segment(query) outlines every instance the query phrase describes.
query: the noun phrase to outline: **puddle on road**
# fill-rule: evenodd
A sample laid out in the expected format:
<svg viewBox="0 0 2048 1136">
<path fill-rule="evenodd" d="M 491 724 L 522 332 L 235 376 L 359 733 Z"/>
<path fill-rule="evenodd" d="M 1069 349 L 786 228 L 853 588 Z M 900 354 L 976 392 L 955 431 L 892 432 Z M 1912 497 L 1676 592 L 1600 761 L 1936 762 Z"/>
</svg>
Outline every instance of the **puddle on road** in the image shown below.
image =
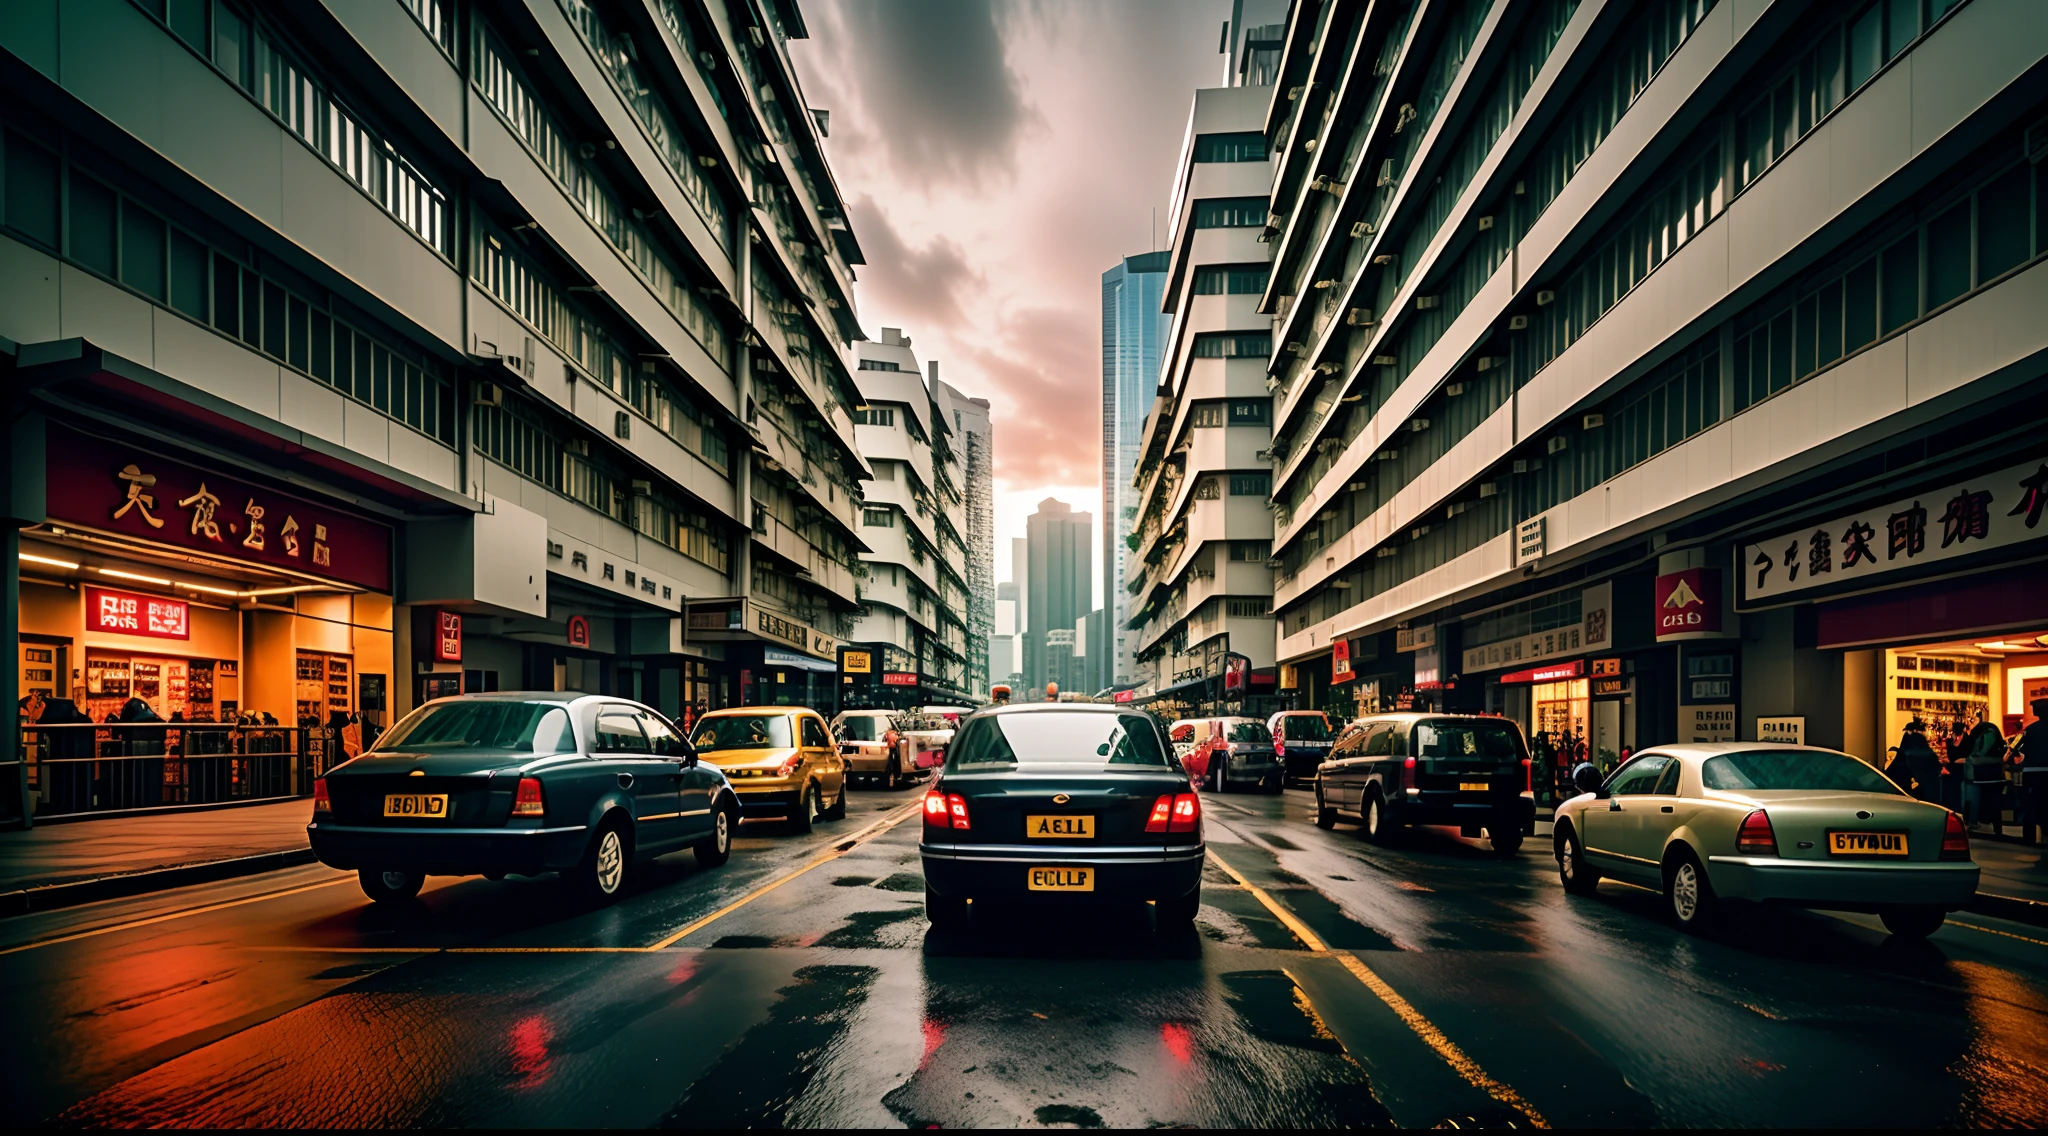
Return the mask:
<svg viewBox="0 0 2048 1136">
<path fill-rule="evenodd" d="M 907 948 L 916 946 L 924 931 L 924 910 L 920 905 L 873 911 L 864 911 L 853 914 L 839 927 L 819 938 L 815 946 L 826 948 Z"/>
<path fill-rule="evenodd" d="M 831 882 L 834 887 L 855 887 L 866 886 L 876 882 L 874 877 L 848 875 L 834 878 Z"/>
<path fill-rule="evenodd" d="M 850 1019 L 865 1000 L 878 971 L 866 966 L 824 965 L 800 968 L 763 1023 L 752 1028 L 703 1073 L 658 1125 L 665 1128 L 784 1128 L 790 1110 L 846 1032 Z"/>
<path fill-rule="evenodd" d="M 922 893 L 925 889 L 925 881 L 921 872 L 899 872 L 882 879 L 876 886 L 884 890 L 911 893 Z"/>
<path fill-rule="evenodd" d="M 1301 847 L 1284 837 L 1272 832 L 1260 833 L 1262 839 L 1273 847 L 1289 851 L 1299 851 Z"/>
</svg>

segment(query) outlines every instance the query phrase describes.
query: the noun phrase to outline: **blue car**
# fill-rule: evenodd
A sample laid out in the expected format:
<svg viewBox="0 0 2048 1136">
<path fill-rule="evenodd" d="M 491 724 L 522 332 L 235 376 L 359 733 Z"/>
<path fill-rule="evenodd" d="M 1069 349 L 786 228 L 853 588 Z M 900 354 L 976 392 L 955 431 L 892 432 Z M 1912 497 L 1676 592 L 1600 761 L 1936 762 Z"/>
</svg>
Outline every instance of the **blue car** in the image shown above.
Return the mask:
<svg viewBox="0 0 2048 1136">
<path fill-rule="evenodd" d="M 357 872 L 364 893 L 378 903 L 411 899 L 429 875 L 530 875 L 559 872 L 590 900 L 603 904 L 619 896 L 632 863 L 688 847 L 705 869 L 726 863 L 739 816 L 738 800 L 720 769 L 700 761 L 680 731 L 656 710 L 627 700 L 569 692 L 512 692 L 467 695 L 430 702 L 404 717 L 368 751 L 315 781 L 314 817 L 307 830 L 314 855 L 323 864 Z"/>
</svg>

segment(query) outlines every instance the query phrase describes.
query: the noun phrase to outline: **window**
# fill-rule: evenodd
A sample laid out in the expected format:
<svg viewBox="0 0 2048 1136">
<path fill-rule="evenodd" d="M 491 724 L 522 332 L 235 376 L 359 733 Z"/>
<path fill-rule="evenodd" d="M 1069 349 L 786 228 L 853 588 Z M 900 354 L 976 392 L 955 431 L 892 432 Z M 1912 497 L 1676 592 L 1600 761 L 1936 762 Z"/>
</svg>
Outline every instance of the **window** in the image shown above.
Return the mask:
<svg viewBox="0 0 2048 1136">
<path fill-rule="evenodd" d="M 1194 228 L 1239 227 L 1257 227 L 1263 225 L 1268 215 L 1268 199 L 1262 197 L 1204 199 L 1194 202 Z"/>
<path fill-rule="evenodd" d="M 1614 795 L 1641 795 L 1653 793 L 1668 764 L 1673 760 L 1665 755 L 1650 754 L 1633 761 L 1617 773 L 1609 787 L 1609 792 Z"/>
<path fill-rule="evenodd" d="M 635 712 L 624 708 L 605 708 L 597 715 L 594 751 L 600 753 L 649 753 L 650 749 L 648 741 L 640 726 Z"/>
<path fill-rule="evenodd" d="M 895 511 L 887 508 L 868 508 L 863 510 L 862 522 L 864 527 L 889 528 L 895 527 Z"/>
<path fill-rule="evenodd" d="M 963 723 L 948 751 L 946 768 L 951 772 L 973 767 L 1047 763 L 1082 765 L 1106 764 L 1166 767 L 1168 749 L 1163 743 L 1155 720 L 1142 715 L 1048 711 L 1035 713 L 975 717 Z"/>
<path fill-rule="evenodd" d="M 19 133 L 10 131 L 5 134 L 5 192 L 2 218 L 8 228 L 51 250 L 59 249 L 59 164 L 56 156 Z"/>
<path fill-rule="evenodd" d="M 138 206 L 132 201 L 124 199 L 121 206 L 122 225 L 121 278 L 123 283 L 161 304 L 167 301 L 166 279 L 167 231 L 164 221 L 153 213 Z"/>
<path fill-rule="evenodd" d="M 1234 561 L 1247 562 L 1263 562 L 1271 557 L 1271 541 L 1231 541 L 1230 546 L 1230 559 Z"/>
<path fill-rule="evenodd" d="M 1932 309 L 1960 296 L 1972 287 L 1971 204 L 1966 200 L 1949 209 L 1930 223 L 1927 230 L 1926 308 Z"/>
<path fill-rule="evenodd" d="M 801 718 L 801 738 L 803 746 L 813 748 L 827 748 L 832 743 L 821 721 L 815 718 L 806 716 Z"/>
<path fill-rule="evenodd" d="M 1270 617 L 1272 613 L 1271 599 L 1246 598 L 1248 599 L 1230 599 L 1226 601 L 1226 616 L 1236 618 L 1263 618 Z"/>
<path fill-rule="evenodd" d="M 1215 401 L 1195 404 L 1191 413 L 1191 425 L 1198 428 L 1222 427 L 1224 423 L 1224 405 Z"/>
<path fill-rule="evenodd" d="M 1258 132 L 1232 132 L 1196 135 L 1192 160 L 1198 163 L 1260 161 L 1267 158 L 1265 135 Z"/>
<path fill-rule="evenodd" d="M 69 256 L 80 264 L 110 279 L 116 276 L 117 245 L 116 222 L 116 197 L 113 191 L 92 178 L 75 173 L 70 181 L 70 229 Z"/>
<path fill-rule="evenodd" d="M 1239 295 L 1259 295 L 1265 291 L 1269 277 L 1269 268 L 1264 265 L 1225 265 L 1200 267 L 1194 273 L 1194 294 L 1201 295 L 1234 294 Z"/>
<path fill-rule="evenodd" d="M 895 423 L 894 407 L 872 406 L 855 410 L 853 416 L 856 423 L 876 426 L 893 427 Z"/>
<path fill-rule="evenodd" d="M 1271 402 L 1266 399 L 1239 399 L 1228 402 L 1229 424 L 1233 426 L 1265 426 L 1270 424 Z"/>
<path fill-rule="evenodd" d="M 1270 495 L 1270 474 L 1266 473 L 1230 474 L 1229 491 L 1232 496 L 1243 496 L 1266 497 Z"/>
<path fill-rule="evenodd" d="M 1270 334 L 1250 332 L 1225 332 L 1221 333 L 1197 333 L 1192 348 L 1192 355 L 1196 358 L 1240 357 L 1266 359 L 1272 354 Z"/>
<path fill-rule="evenodd" d="M 1217 479 L 1213 477 L 1203 477 L 1197 481 L 1193 495 L 1195 500 L 1201 501 L 1221 499 L 1222 494 Z"/>
<path fill-rule="evenodd" d="M 889 372 L 902 372 L 902 367 L 896 361 L 866 359 L 860 359 L 858 363 L 858 369 L 863 370 Z"/>
<path fill-rule="evenodd" d="M 897 463 L 890 460 L 871 460 L 871 466 L 875 475 L 874 480 L 892 482 L 897 480 Z"/>
</svg>

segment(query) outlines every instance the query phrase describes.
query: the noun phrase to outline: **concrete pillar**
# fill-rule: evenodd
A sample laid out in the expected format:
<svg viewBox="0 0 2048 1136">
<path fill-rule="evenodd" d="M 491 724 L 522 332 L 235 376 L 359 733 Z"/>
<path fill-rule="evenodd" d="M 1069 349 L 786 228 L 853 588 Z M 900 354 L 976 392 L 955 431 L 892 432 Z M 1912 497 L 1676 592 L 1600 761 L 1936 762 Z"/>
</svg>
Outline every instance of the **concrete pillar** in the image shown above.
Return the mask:
<svg viewBox="0 0 2048 1136">
<path fill-rule="evenodd" d="M 1845 652 L 1842 666 L 1842 750 L 1882 767 L 1886 745 L 1883 728 L 1886 693 L 1882 649 L 1868 649 Z"/>
<path fill-rule="evenodd" d="M 19 644 L 20 618 L 19 530 L 11 521 L 0 525 L 4 530 L 4 542 L 0 542 L 0 554 L 4 554 L 4 581 L 0 581 L 0 641 L 4 641 L 4 655 L 0 655 L 0 690 L 5 690 L 8 701 L 15 701 L 19 695 L 21 652 Z M 18 715 L 10 711 L 6 727 L 0 730 L 0 781 L 0 792 L 13 796 L 18 813 L 10 818 L 8 809 L 0 808 L 0 821 L 19 822 L 23 828 L 33 825 L 33 805 L 29 793 L 26 756 L 22 749 Z M 63 693 L 66 687 L 60 683 L 58 690 Z"/>
</svg>

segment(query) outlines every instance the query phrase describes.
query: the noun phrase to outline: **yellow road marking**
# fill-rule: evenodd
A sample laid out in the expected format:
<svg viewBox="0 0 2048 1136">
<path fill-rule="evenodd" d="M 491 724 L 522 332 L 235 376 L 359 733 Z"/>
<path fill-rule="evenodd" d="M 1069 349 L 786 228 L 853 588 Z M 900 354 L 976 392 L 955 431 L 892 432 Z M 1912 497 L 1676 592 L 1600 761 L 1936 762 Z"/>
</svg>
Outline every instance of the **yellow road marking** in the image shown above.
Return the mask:
<svg viewBox="0 0 2048 1136">
<path fill-rule="evenodd" d="M 266 900 L 293 895 L 350 881 L 353 875 L 316 883 L 173 912 L 18 945 L 0 950 L 0 956 L 146 926 Z"/>
<path fill-rule="evenodd" d="M 1945 920 L 1945 925 L 1955 926 L 2018 940 L 2041 946 L 2048 946 L 2047 941 L 1996 929 L 1950 920 Z"/>
<path fill-rule="evenodd" d="M 836 845 L 826 853 L 777 878 L 710 914 L 690 923 L 667 937 L 643 949 L 653 951 L 669 947 L 705 926 L 818 867 L 841 857 L 863 842 L 891 829 L 922 808 L 921 797 Z"/>
<path fill-rule="evenodd" d="M 1535 1127 L 1550 1127 L 1538 1112 L 1512 1088 L 1489 1075 L 1431 1022 L 1425 1016 L 1352 953 L 1332 951 L 1303 921 L 1277 903 L 1264 889 L 1258 887 L 1215 853 L 1213 846 L 1206 853 L 1223 870 L 1252 895 L 1313 952 L 1332 956 L 1398 1016 L 1417 1036 L 1451 1066 L 1465 1080 L 1499 1102 L 1522 1113 Z"/>
</svg>

